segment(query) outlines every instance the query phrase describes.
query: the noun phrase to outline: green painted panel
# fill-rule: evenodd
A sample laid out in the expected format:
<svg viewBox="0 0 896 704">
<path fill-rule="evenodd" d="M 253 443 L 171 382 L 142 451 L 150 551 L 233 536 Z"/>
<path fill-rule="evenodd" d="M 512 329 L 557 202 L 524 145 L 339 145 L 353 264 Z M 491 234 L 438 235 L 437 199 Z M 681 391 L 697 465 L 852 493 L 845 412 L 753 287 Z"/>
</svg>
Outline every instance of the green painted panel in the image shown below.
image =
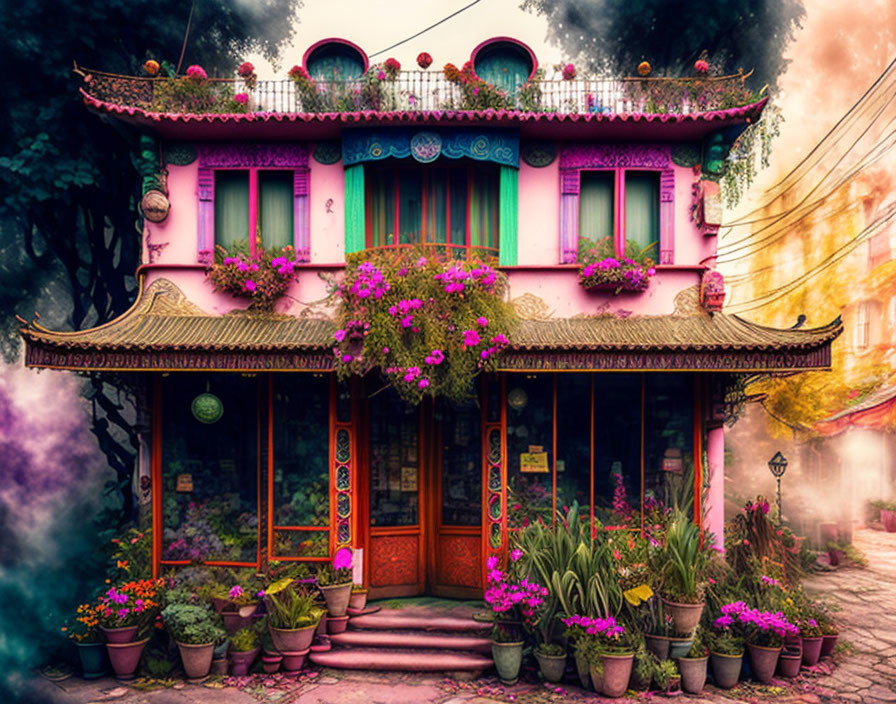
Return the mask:
<svg viewBox="0 0 896 704">
<path fill-rule="evenodd" d="M 365 200 L 364 169 L 363 165 L 359 164 L 345 168 L 345 244 L 346 254 L 363 250 L 365 246 Z"/>
<path fill-rule="evenodd" d="M 499 244 L 500 248 L 499 263 L 503 266 L 512 266 L 517 264 L 518 215 L 518 170 L 508 166 L 500 166 L 499 198 Z"/>
</svg>

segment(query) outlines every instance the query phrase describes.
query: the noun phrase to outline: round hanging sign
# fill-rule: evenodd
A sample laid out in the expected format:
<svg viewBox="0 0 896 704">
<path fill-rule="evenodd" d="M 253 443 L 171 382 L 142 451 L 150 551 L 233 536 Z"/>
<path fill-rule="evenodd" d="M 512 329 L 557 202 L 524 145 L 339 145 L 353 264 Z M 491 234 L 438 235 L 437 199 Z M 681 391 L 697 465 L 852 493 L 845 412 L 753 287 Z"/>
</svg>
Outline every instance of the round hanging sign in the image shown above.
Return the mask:
<svg viewBox="0 0 896 704">
<path fill-rule="evenodd" d="M 170 203 L 166 195 L 162 192 L 158 190 L 151 190 L 146 192 L 141 201 L 141 209 L 145 218 L 150 221 L 156 223 L 162 222 L 167 218 L 170 208 Z"/>
<path fill-rule="evenodd" d="M 220 399 L 213 394 L 206 392 L 197 396 L 193 401 L 191 405 L 191 411 L 194 417 L 200 422 L 206 424 L 212 424 L 220 420 L 223 415 L 223 405 Z"/>
<path fill-rule="evenodd" d="M 412 137 L 410 144 L 410 148 L 411 154 L 416 161 L 423 163 L 429 163 L 436 160 L 440 155 L 442 148 L 442 141 L 439 135 L 434 132 L 419 132 Z"/>
</svg>

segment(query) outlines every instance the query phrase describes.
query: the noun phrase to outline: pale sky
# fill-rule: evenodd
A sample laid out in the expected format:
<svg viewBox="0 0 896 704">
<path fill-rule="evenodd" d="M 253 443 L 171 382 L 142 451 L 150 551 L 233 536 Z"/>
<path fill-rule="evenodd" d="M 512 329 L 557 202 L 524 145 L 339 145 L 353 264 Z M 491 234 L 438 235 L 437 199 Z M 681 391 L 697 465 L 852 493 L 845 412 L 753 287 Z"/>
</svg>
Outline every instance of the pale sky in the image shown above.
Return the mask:
<svg viewBox="0 0 896 704">
<path fill-rule="evenodd" d="M 469 4 L 471 0 L 444 0 L 411 2 L 404 0 L 304 0 L 304 5 L 298 12 L 299 22 L 292 47 L 283 52 L 280 69 L 277 73 L 260 57 L 251 57 L 260 78 L 284 78 L 287 70 L 294 64 L 300 64 L 303 53 L 313 43 L 326 37 L 339 37 L 357 43 L 369 56 L 420 31 Z M 497 36 L 511 36 L 532 47 L 541 66 L 548 67 L 563 60 L 560 50 L 544 43 L 547 27 L 545 18 L 519 10 L 520 0 L 481 0 L 478 4 L 417 38 L 371 60 L 377 63 L 394 56 L 405 69 L 417 69 L 416 58 L 420 52 L 428 52 L 434 59 L 429 71 L 439 71 L 444 64 L 450 62 L 459 66 L 468 59 L 473 48 L 485 39 Z"/>
</svg>

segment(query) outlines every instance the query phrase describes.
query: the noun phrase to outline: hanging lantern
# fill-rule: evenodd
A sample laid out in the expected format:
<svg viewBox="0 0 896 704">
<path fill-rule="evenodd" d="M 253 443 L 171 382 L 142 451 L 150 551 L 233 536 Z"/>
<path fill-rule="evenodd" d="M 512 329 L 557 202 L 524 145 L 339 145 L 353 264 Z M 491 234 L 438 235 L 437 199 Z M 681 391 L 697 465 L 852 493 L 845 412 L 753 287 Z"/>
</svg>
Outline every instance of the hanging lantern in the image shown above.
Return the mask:
<svg viewBox="0 0 896 704">
<path fill-rule="evenodd" d="M 191 406 L 191 411 L 196 420 L 205 424 L 213 424 L 220 420 L 223 415 L 223 404 L 219 398 L 208 391 L 208 385 L 207 390 L 193 399 Z"/>
<path fill-rule="evenodd" d="M 170 208 L 170 204 L 166 195 L 162 192 L 158 190 L 149 190 L 143 197 L 141 204 L 141 209 L 145 218 L 150 221 L 158 224 L 167 218 Z"/>
</svg>

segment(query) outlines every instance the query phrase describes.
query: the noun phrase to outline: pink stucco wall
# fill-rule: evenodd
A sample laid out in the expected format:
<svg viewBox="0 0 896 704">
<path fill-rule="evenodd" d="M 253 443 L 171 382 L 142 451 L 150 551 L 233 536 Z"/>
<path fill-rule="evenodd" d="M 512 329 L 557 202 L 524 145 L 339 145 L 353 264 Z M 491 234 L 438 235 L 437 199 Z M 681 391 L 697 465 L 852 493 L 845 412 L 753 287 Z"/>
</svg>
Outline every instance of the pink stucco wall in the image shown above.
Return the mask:
<svg viewBox="0 0 896 704">
<path fill-rule="evenodd" d="M 714 535 L 716 547 L 720 549 L 724 548 L 724 522 L 725 518 L 724 505 L 725 494 L 724 489 L 724 426 L 708 429 L 707 436 L 707 445 L 706 449 L 708 465 L 706 469 L 708 473 L 708 487 L 706 493 L 704 512 L 706 519 L 705 529 Z"/>
<path fill-rule="evenodd" d="M 675 296 L 683 289 L 699 284 L 701 271 L 698 265 L 715 254 L 716 238 L 703 236 L 691 221 L 691 189 L 695 175 L 690 168 L 675 167 L 675 266 L 659 267 L 648 291 L 641 294 L 588 293 L 579 286 L 577 268 L 559 265 L 560 196 L 559 165 L 556 161 L 547 167 L 535 168 L 521 162 L 519 177 L 518 266 L 505 268 L 511 284 L 511 299 L 529 293 L 541 299 L 555 317 L 607 312 L 629 314 L 668 314 L 673 312 Z M 197 264 L 198 194 L 198 163 L 182 167 L 169 166 L 168 186 L 171 209 L 166 221 L 159 224 L 145 223 L 144 264 L 150 261 L 146 242 L 165 246 L 154 253 L 154 263 L 147 268 L 150 279 L 162 276 L 172 279 L 194 303 L 210 313 L 220 313 L 247 306 L 245 301 L 213 293 L 201 269 L 176 268 Z M 318 274 L 331 278 L 340 274 L 337 266 L 345 258 L 345 197 L 343 164 L 322 165 L 310 159 L 311 176 L 309 197 L 311 264 L 302 268 L 298 282 L 279 305 L 278 311 L 294 313 L 326 296 L 326 284 Z"/>
</svg>

